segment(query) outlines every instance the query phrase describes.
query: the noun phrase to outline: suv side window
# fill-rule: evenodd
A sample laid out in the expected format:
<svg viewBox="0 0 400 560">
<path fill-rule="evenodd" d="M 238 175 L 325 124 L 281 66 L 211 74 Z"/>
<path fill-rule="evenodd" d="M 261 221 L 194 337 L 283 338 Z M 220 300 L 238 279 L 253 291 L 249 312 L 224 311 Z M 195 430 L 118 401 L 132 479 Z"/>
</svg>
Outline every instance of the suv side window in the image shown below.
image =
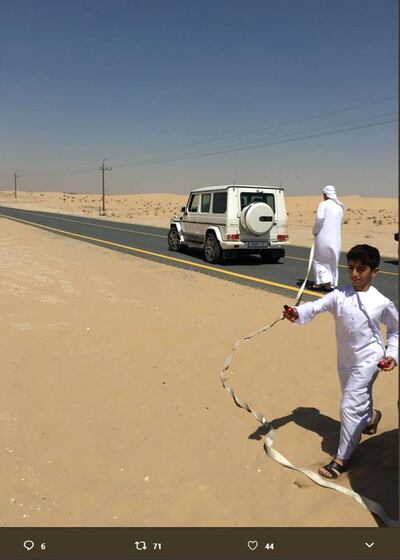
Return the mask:
<svg viewBox="0 0 400 560">
<path fill-rule="evenodd" d="M 227 206 L 227 192 L 216 192 L 213 196 L 212 212 L 218 214 L 223 214 L 226 212 Z"/>
<path fill-rule="evenodd" d="M 202 194 L 201 199 L 201 212 L 203 213 L 207 213 L 210 211 L 211 201 L 211 194 L 207 193 L 208 194 Z"/>
<path fill-rule="evenodd" d="M 200 199 L 200 195 L 198 194 L 194 194 L 191 198 L 188 209 L 188 212 L 197 212 L 198 210 Z"/>
<path fill-rule="evenodd" d="M 240 200 L 241 210 L 248 205 L 254 202 L 262 202 L 268 204 L 272 209 L 275 214 L 275 199 L 274 194 L 270 193 L 260 192 L 262 193 L 250 192 L 240 192 Z"/>
</svg>

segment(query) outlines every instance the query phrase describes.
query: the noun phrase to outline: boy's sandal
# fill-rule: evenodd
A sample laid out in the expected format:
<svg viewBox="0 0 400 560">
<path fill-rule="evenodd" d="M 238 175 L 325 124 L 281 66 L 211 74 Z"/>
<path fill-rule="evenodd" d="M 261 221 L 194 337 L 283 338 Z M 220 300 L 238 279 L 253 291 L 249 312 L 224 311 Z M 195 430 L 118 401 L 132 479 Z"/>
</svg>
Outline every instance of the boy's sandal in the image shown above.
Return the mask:
<svg viewBox="0 0 400 560">
<path fill-rule="evenodd" d="M 320 472 L 319 474 L 325 478 L 330 479 L 336 479 L 346 472 L 347 471 L 346 467 L 340 464 L 335 460 L 332 460 L 331 462 L 323 467 L 331 476 L 329 476 L 325 475 Z"/>
<path fill-rule="evenodd" d="M 376 411 L 376 417 L 374 421 L 366 426 L 362 433 L 368 435 L 372 435 L 376 434 L 378 426 L 379 423 L 382 417 L 382 415 L 381 411 L 377 410 Z"/>
</svg>

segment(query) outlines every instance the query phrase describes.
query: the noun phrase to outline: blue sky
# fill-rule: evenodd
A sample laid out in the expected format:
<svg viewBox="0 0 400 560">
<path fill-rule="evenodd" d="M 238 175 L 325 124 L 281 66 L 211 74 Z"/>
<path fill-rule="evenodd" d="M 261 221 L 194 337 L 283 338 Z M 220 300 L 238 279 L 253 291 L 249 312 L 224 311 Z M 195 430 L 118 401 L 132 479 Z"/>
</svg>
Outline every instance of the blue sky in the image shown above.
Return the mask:
<svg viewBox="0 0 400 560">
<path fill-rule="evenodd" d="M 12 189 L 14 170 L 20 172 L 20 189 L 49 191 L 98 192 L 101 186 L 99 166 L 104 157 L 113 168 L 106 178 L 109 193 L 168 192 L 184 193 L 196 186 L 231 183 L 284 184 L 288 194 L 317 194 L 325 184 L 334 184 L 340 194 L 354 194 L 397 196 L 397 4 L 395 0 L 294 0 L 195 0 L 68 0 L 0 0 L 0 189 Z"/>
</svg>

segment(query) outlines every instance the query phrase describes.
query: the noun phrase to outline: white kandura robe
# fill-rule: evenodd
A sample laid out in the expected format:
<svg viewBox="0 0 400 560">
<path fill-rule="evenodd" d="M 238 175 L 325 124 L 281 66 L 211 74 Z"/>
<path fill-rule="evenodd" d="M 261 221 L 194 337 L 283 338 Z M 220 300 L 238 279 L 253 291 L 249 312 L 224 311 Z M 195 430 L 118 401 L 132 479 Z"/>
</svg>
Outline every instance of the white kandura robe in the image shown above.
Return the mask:
<svg viewBox="0 0 400 560">
<path fill-rule="evenodd" d="M 303 324 L 312 320 L 316 314 L 327 311 L 333 314 L 336 326 L 337 350 L 337 365 L 342 393 L 340 408 L 341 422 L 340 439 L 337 457 L 344 460 L 349 458 L 357 446 L 362 432 L 371 420 L 373 412 L 372 386 L 379 371 L 377 364 L 383 357 L 392 356 L 398 363 L 398 313 L 392 302 L 371 285 L 366 292 L 357 292 L 349 285 L 343 288 L 335 290 L 318 300 L 300 305 L 297 309 L 299 316 L 295 323 Z M 380 324 L 386 325 L 387 350 L 380 334 Z"/>
<path fill-rule="evenodd" d="M 340 255 L 341 245 L 341 227 L 343 216 L 343 209 L 340 204 L 330 199 L 327 199 L 320 203 L 317 212 L 315 224 L 313 228 L 313 233 L 315 237 L 314 255 L 313 262 L 314 283 L 318 285 L 331 283 L 333 287 L 338 286 L 338 263 Z"/>
</svg>

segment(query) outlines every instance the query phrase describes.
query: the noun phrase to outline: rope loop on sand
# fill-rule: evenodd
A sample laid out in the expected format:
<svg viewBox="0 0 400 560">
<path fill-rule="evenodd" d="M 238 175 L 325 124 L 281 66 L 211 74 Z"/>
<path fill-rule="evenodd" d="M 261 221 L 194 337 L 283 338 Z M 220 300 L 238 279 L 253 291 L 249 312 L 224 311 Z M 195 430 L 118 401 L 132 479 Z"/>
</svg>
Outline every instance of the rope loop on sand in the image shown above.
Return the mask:
<svg viewBox="0 0 400 560">
<path fill-rule="evenodd" d="M 226 391 L 230 394 L 236 405 L 244 409 L 253 415 L 268 431 L 264 441 L 264 447 L 266 452 L 269 457 L 285 467 L 302 473 L 315 483 L 323 487 L 332 489 L 354 499 L 364 508 L 378 516 L 389 527 L 396 527 L 400 526 L 399 522 L 388 517 L 381 505 L 374 501 L 350 489 L 328 480 L 307 468 L 294 465 L 273 447 L 276 433 L 272 426 L 264 415 L 256 411 L 245 401 L 238 396 L 232 387 L 228 384 L 226 379 L 227 373 L 233 361 L 233 355 L 236 350 L 242 341 L 248 341 L 272 328 L 275 324 L 284 319 L 283 313 L 271 323 L 266 325 L 246 336 L 235 341 L 231 351 L 225 360 L 220 376 L 221 383 Z M 297 294 L 295 302 L 293 306 L 297 306 L 301 300 L 302 295 L 308 279 L 314 254 L 314 242 L 310 251 L 306 276 Z"/>
</svg>

